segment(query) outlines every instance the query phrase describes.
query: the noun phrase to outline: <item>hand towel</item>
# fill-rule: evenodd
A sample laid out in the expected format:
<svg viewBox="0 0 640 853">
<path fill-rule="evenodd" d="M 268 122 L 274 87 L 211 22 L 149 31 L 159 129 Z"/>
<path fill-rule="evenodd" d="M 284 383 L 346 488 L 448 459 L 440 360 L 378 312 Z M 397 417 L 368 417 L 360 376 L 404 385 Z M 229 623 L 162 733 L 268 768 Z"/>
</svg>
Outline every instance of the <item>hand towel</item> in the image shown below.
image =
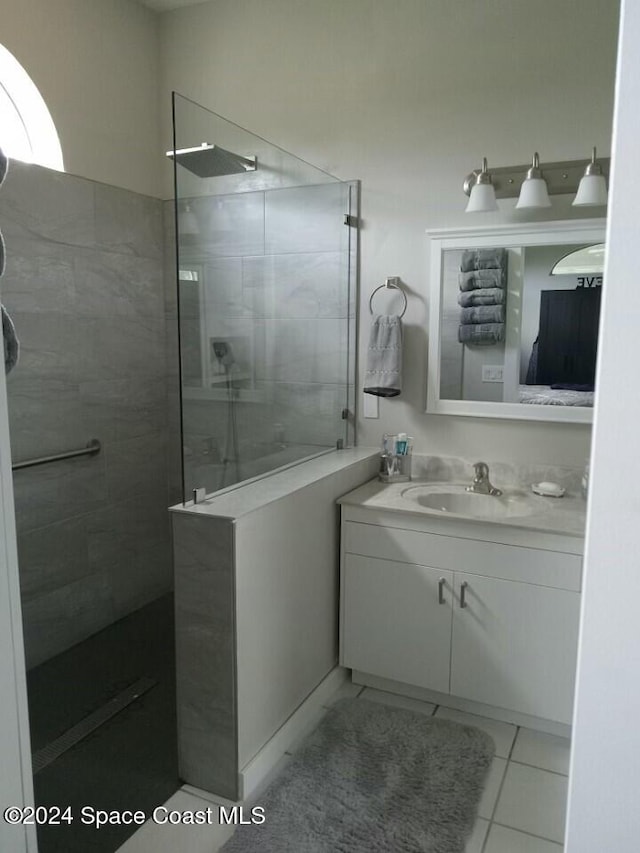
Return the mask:
<svg viewBox="0 0 640 853">
<path fill-rule="evenodd" d="M 465 272 L 460 272 L 458 277 L 459 283 L 459 289 L 462 291 L 469 291 L 474 289 L 487 288 L 504 288 L 506 285 L 506 277 L 504 269 L 482 269 Z"/>
<path fill-rule="evenodd" d="M 4 356 L 5 374 L 9 373 L 17 363 L 19 355 L 19 343 L 15 332 L 15 328 L 12 321 L 3 305 L 0 305 L 0 309 L 2 324 L 2 330 L 4 349 Z"/>
<path fill-rule="evenodd" d="M 503 304 L 496 306 L 481 306 L 464 308 L 461 310 L 460 321 L 461 324 L 471 324 L 504 323 L 505 317 Z"/>
<path fill-rule="evenodd" d="M 460 325 L 458 328 L 458 339 L 460 343 L 476 345 L 493 345 L 504 341 L 504 323 L 495 323 L 493 324 L 474 324 Z"/>
<path fill-rule="evenodd" d="M 504 304 L 505 300 L 505 291 L 500 288 L 482 288 L 480 289 L 462 292 L 458 296 L 458 304 L 464 308 L 483 305 L 497 305 Z"/>
<path fill-rule="evenodd" d="M 505 248 L 493 248 L 491 249 L 469 249 L 463 251 L 460 268 L 462 272 L 491 268 L 499 268 L 506 269 L 507 265 L 507 253 Z"/>
<path fill-rule="evenodd" d="M 402 381 L 402 327 L 400 315 L 376 315 L 372 321 L 367 356 L 367 363 L 364 381 L 364 393 L 385 397 L 392 397 L 397 396 L 401 393 Z"/>
</svg>

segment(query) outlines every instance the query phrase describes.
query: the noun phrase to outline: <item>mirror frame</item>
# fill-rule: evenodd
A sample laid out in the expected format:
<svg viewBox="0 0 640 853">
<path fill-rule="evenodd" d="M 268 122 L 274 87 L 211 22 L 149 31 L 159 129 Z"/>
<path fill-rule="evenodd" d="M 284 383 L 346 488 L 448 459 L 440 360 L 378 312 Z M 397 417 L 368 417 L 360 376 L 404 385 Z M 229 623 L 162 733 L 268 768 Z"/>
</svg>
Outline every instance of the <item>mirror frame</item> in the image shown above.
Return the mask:
<svg viewBox="0 0 640 853">
<path fill-rule="evenodd" d="M 605 241 L 606 219 L 599 218 L 496 225 L 492 226 L 431 230 L 427 231 L 430 245 L 430 284 L 429 329 L 426 413 L 436 414 L 538 421 L 564 422 L 590 424 L 593 419 L 593 408 L 481 401 L 449 400 L 440 398 L 441 303 L 443 251 L 455 249 L 493 247 L 515 248 L 531 246 L 598 243 Z"/>
</svg>

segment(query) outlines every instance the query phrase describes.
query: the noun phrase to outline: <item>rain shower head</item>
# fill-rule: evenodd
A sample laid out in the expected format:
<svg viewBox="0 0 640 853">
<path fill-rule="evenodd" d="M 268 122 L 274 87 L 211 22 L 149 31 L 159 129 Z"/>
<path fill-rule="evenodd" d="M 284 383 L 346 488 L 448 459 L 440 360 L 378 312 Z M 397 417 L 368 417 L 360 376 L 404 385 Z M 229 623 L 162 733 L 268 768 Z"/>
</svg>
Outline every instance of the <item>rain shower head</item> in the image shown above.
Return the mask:
<svg viewBox="0 0 640 853">
<path fill-rule="evenodd" d="M 242 173 L 257 170 L 257 157 L 245 157 L 217 146 L 202 142 L 201 146 L 167 151 L 166 155 L 171 159 L 175 159 L 177 163 L 183 166 L 196 175 L 202 178 L 214 177 Z"/>
</svg>

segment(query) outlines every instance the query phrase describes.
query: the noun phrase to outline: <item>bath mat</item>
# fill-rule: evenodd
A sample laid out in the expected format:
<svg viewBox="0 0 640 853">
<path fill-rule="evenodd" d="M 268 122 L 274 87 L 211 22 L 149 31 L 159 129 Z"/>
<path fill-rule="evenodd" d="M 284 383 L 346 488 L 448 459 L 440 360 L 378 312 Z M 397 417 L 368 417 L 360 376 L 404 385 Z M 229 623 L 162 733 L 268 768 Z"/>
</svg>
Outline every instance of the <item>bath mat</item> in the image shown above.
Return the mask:
<svg viewBox="0 0 640 853">
<path fill-rule="evenodd" d="M 240 826 L 222 849 L 223 853 L 463 853 L 474 823 L 485 779 L 495 750 L 493 741 L 487 733 L 458 723 L 360 699 L 338 701 L 278 777 L 255 804 L 264 807 L 265 823 Z"/>
</svg>

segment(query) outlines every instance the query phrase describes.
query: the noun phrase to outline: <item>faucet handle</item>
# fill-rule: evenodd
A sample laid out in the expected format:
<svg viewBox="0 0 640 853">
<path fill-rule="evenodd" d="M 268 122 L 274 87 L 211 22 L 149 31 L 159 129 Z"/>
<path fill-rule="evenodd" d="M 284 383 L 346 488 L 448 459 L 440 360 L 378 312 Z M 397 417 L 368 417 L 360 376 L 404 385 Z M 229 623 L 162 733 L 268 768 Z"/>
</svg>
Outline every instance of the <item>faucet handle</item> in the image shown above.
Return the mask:
<svg viewBox="0 0 640 853">
<path fill-rule="evenodd" d="M 475 473 L 477 479 L 483 479 L 488 478 L 489 473 L 489 469 L 488 464 L 482 461 L 478 461 L 473 465 Z"/>
</svg>

